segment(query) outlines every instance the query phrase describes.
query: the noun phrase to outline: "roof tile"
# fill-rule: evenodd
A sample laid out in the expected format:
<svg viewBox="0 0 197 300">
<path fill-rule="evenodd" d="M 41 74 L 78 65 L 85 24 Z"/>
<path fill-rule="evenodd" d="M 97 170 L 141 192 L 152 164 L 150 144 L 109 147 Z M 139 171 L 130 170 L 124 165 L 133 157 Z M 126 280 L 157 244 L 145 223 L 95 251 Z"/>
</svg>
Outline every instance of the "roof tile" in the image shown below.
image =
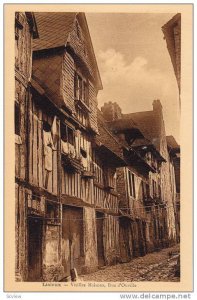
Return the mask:
<svg viewBox="0 0 197 300">
<path fill-rule="evenodd" d="M 33 49 L 34 51 L 46 49 L 53 48 L 65 45 L 68 37 L 69 32 L 71 31 L 76 14 L 77 13 L 73 13 L 69 12 L 67 13 L 57 12 L 36 12 L 34 13 L 38 30 L 39 36 L 39 38 L 33 40 Z"/>
</svg>

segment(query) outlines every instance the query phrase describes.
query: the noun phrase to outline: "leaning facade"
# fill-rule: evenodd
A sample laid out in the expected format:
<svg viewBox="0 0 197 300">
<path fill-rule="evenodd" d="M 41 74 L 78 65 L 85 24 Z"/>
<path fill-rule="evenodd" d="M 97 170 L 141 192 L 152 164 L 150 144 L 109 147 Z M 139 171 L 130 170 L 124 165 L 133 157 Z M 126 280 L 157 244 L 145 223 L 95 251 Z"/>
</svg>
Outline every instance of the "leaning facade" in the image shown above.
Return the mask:
<svg viewBox="0 0 197 300">
<path fill-rule="evenodd" d="M 16 254 L 16 281 L 56 281 L 72 279 L 73 270 L 79 274 L 92 272 L 103 266 L 128 261 L 137 256 L 166 247 L 176 241 L 175 219 L 171 183 L 168 164 L 169 160 L 162 109 L 158 100 L 154 101 L 152 114 L 157 125 L 158 132 L 144 132 L 143 123 L 138 120 L 133 127 L 132 120 L 135 115 L 123 116 L 118 105 L 107 104 L 104 109 L 98 111 L 97 94 L 103 88 L 85 15 L 84 13 L 16 13 L 15 30 L 15 160 Z M 112 119 L 110 114 L 114 113 L 113 109 L 117 110 Z"/>
</svg>

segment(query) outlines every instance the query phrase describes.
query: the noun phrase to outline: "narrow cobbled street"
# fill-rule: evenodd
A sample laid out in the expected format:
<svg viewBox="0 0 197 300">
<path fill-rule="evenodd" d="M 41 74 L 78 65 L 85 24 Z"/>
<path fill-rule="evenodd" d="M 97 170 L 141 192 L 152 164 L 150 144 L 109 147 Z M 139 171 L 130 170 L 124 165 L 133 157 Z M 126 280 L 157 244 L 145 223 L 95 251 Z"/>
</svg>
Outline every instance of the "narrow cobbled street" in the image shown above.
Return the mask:
<svg viewBox="0 0 197 300">
<path fill-rule="evenodd" d="M 80 280 L 87 281 L 107 282 L 108 281 L 126 281 L 130 282 L 135 281 L 161 281 L 165 282 L 168 281 L 172 282 L 176 282 L 180 281 L 180 277 L 177 274 L 177 260 L 179 256 L 179 245 L 169 248 L 164 249 L 158 252 L 150 253 L 143 257 L 135 258 L 130 262 L 107 267 L 96 272 L 91 274 L 80 276 Z"/>
</svg>

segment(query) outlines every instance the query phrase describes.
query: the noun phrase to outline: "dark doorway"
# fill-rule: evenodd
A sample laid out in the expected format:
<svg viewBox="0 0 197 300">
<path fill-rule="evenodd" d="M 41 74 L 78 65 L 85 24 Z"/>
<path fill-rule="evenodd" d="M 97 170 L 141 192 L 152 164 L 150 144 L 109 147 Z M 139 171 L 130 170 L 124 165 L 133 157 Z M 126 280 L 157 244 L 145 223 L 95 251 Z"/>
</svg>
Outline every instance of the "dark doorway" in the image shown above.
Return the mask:
<svg viewBox="0 0 197 300">
<path fill-rule="evenodd" d="M 131 260 L 132 254 L 130 250 L 131 233 L 130 228 L 130 221 L 127 219 L 123 217 L 121 218 L 120 219 L 120 250 L 121 262 L 127 262 Z"/>
<path fill-rule="evenodd" d="M 38 281 L 42 281 L 42 239 L 43 221 L 37 218 L 29 218 L 28 221 L 28 281 L 36 282 Z"/>
<path fill-rule="evenodd" d="M 63 220 L 62 237 L 63 241 L 62 248 L 62 257 L 63 261 L 62 261 L 64 268 L 64 276 L 70 276 L 70 269 L 76 268 L 78 274 L 81 274 L 84 264 L 84 243 L 83 220 L 83 208 L 64 206 L 63 211 Z"/>
<path fill-rule="evenodd" d="M 143 224 L 141 220 L 139 220 L 137 221 L 138 229 L 139 245 L 139 254 L 140 256 L 144 256 L 146 254 L 145 243 L 143 228 Z"/>
<path fill-rule="evenodd" d="M 96 212 L 96 220 L 97 238 L 97 246 L 98 260 L 98 264 L 100 267 L 105 265 L 104 252 L 103 235 L 103 226 L 104 214 L 99 212 Z"/>
<path fill-rule="evenodd" d="M 147 247 L 146 232 L 146 222 L 142 222 L 143 235 L 144 247 L 144 251 L 146 255 L 147 253 Z"/>
</svg>

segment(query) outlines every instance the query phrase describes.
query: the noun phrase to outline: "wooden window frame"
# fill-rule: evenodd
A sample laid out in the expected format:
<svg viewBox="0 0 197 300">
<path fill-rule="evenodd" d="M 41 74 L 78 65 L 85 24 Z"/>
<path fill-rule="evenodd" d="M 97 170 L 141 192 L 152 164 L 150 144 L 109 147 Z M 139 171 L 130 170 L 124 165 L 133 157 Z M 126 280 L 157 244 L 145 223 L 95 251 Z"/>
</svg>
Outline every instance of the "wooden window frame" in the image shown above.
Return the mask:
<svg viewBox="0 0 197 300">
<path fill-rule="evenodd" d="M 80 74 L 76 71 L 75 70 L 74 79 L 74 96 L 75 100 L 80 101 L 85 104 L 85 105 L 89 107 L 89 94 L 88 81 Z"/>
<path fill-rule="evenodd" d="M 47 201 L 46 206 L 46 223 L 50 225 L 60 225 L 60 219 L 59 206 L 58 202 L 57 204 L 51 204 L 50 201 Z"/>
<path fill-rule="evenodd" d="M 152 180 L 152 190 L 153 198 L 157 197 L 157 183 L 153 178 Z"/>
<path fill-rule="evenodd" d="M 61 138 L 62 140 L 62 131 L 66 130 L 65 131 L 66 141 L 64 141 L 74 146 L 75 148 L 75 139 L 74 130 L 66 124 L 62 123 L 61 122 L 60 128 Z M 71 137 L 71 130 L 72 132 L 72 138 L 68 138 Z"/>
<path fill-rule="evenodd" d="M 135 174 L 133 173 L 129 170 L 128 171 L 128 184 L 129 196 L 135 198 L 136 198 L 135 183 Z"/>
</svg>

